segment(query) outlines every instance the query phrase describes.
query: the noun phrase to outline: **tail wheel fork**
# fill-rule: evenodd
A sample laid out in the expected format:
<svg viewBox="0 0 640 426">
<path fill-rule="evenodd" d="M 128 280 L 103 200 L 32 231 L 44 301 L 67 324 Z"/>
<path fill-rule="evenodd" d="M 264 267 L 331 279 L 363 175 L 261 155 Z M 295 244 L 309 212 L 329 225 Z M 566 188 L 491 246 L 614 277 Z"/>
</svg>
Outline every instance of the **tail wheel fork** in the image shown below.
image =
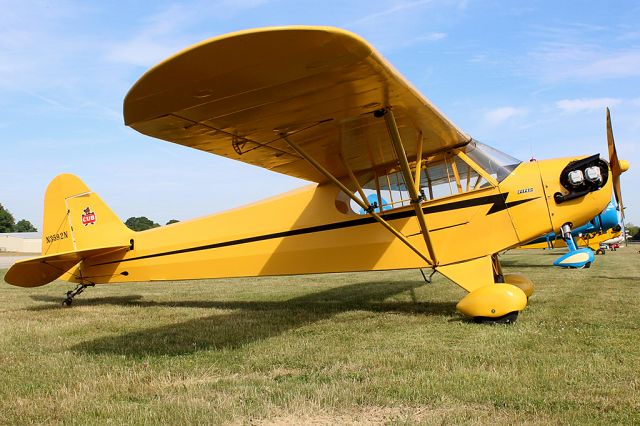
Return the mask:
<svg viewBox="0 0 640 426">
<path fill-rule="evenodd" d="M 76 296 L 83 292 L 87 287 L 91 287 L 95 286 L 95 283 L 90 283 L 86 284 L 82 283 L 82 284 L 77 285 L 75 289 L 66 292 L 66 296 L 62 303 L 63 306 L 70 307 L 75 297 Z"/>
</svg>

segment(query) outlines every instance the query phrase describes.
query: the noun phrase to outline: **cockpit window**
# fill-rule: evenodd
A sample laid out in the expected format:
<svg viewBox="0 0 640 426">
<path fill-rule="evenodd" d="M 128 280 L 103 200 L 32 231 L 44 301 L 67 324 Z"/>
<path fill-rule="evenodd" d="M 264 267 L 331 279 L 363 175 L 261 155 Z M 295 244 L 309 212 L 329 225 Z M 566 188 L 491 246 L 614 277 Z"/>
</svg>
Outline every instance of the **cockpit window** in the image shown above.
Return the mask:
<svg viewBox="0 0 640 426">
<path fill-rule="evenodd" d="M 489 174 L 495 178 L 499 182 L 503 181 L 521 162 L 521 161 L 496 149 L 475 140 L 472 140 L 463 150 L 466 155 Z"/>
<path fill-rule="evenodd" d="M 421 165 L 418 189 L 424 201 L 429 201 L 490 187 L 506 178 L 521 161 L 488 146 L 474 140 L 459 151 L 455 149 L 447 152 L 442 152 L 429 157 L 422 160 Z M 402 173 L 396 169 L 389 171 L 385 174 L 379 175 L 362 186 L 359 191 L 354 191 L 354 195 L 360 199 L 366 198 L 368 204 L 372 206 L 376 212 L 381 213 L 385 211 L 410 205 L 410 197 Z M 351 213 L 365 214 L 366 212 L 355 201 L 350 200 Z M 417 173 L 413 168 L 412 175 Z"/>
</svg>

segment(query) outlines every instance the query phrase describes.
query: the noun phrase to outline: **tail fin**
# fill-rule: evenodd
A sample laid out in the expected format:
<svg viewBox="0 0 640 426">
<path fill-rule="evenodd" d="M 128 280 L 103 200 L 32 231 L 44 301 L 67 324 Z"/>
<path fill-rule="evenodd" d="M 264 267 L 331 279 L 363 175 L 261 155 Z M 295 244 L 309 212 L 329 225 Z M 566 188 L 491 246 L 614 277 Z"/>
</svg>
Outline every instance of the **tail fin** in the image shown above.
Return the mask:
<svg viewBox="0 0 640 426">
<path fill-rule="evenodd" d="M 133 233 L 103 201 L 96 193 L 91 191 L 78 177 L 70 174 L 61 174 L 53 179 L 47 189 L 45 197 L 42 245 L 42 256 L 66 252 L 80 251 L 102 247 L 107 247 L 127 245 Z"/>
<path fill-rule="evenodd" d="M 29 287 L 47 284 L 68 272 L 84 259 L 128 248 L 133 234 L 97 194 L 93 192 L 76 176 L 69 174 L 61 174 L 53 179 L 46 190 L 45 199 L 42 244 L 42 257 L 27 260 L 14 264 L 4 277 L 8 283 L 20 286 Z"/>
</svg>

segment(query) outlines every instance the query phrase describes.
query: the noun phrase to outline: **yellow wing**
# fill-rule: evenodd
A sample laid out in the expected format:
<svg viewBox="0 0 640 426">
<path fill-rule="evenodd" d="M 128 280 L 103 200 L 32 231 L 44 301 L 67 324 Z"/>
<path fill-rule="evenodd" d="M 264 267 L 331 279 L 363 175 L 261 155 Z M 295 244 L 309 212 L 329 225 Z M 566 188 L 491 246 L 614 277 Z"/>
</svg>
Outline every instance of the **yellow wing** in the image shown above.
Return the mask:
<svg viewBox="0 0 640 426">
<path fill-rule="evenodd" d="M 423 153 L 428 154 L 466 144 L 470 138 L 456 127 L 400 75 L 385 59 L 360 37 L 337 28 L 296 26 L 268 28 L 244 31 L 221 36 L 197 44 L 164 61 L 144 74 L 128 93 L 124 103 L 125 123 L 143 134 L 231 158 L 310 181 L 322 182 L 326 179 L 290 149 L 280 136 L 284 132 L 338 177 L 345 175 L 342 158 L 357 172 L 387 168 L 396 162 L 383 119 L 374 118 L 373 112 L 384 107 L 392 107 L 409 159 L 416 157 L 418 137 L 424 137 Z"/>
</svg>

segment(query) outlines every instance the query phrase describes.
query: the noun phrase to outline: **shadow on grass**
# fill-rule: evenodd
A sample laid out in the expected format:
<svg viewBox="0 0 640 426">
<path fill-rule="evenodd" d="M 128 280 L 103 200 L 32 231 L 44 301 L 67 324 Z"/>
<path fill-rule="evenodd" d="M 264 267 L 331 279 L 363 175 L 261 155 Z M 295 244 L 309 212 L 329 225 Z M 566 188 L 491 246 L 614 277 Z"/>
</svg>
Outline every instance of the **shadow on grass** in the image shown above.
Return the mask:
<svg viewBox="0 0 640 426">
<path fill-rule="evenodd" d="M 414 282 L 367 282 L 339 287 L 282 301 L 175 301 L 161 302 L 143 299 L 138 295 L 123 297 L 109 297 L 89 299 L 82 299 L 81 306 L 112 305 L 138 307 L 195 308 L 217 309 L 223 312 L 196 319 L 83 342 L 71 348 L 75 351 L 94 354 L 115 354 L 133 356 L 160 355 L 179 355 L 205 350 L 234 349 L 255 341 L 263 340 L 303 326 L 327 319 L 337 314 L 351 311 L 392 312 L 415 315 L 455 316 L 455 303 L 430 303 L 410 301 L 385 300 L 401 292 L 410 291 L 425 284 Z M 59 303 L 60 299 L 39 297 L 35 300 Z M 33 309 L 51 309 L 53 306 L 41 306 Z"/>
<path fill-rule="evenodd" d="M 73 302 L 73 306 L 79 305 L 80 306 L 116 305 L 120 305 L 124 306 L 129 305 L 134 306 L 144 297 L 140 295 L 126 295 L 128 296 L 107 297 L 89 298 L 85 299 L 84 296 L 80 296 Z M 61 292 L 61 296 L 41 295 L 31 295 L 30 298 L 34 301 L 48 303 L 45 305 L 40 305 L 27 309 L 31 311 L 38 311 L 56 309 L 61 307 L 64 297 Z M 91 290 L 87 290 L 88 293 Z"/>
<path fill-rule="evenodd" d="M 640 281 L 640 275 L 638 276 L 609 276 L 597 275 L 592 277 L 594 279 L 601 279 L 619 281 L 632 281 L 629 284 L 636 286 L 638 281 L 639 279 Z"/>
<path fill-rule="evenodd" d="M 523 259 L 522 261 L 515 259 L 501 259 L 500 262 L 503 267 L 512 267 L 535 268 L 547 268 L 553 266 L 551 262 L 550 263 L 538 264 L 528 263 Z"/>
</svg>

